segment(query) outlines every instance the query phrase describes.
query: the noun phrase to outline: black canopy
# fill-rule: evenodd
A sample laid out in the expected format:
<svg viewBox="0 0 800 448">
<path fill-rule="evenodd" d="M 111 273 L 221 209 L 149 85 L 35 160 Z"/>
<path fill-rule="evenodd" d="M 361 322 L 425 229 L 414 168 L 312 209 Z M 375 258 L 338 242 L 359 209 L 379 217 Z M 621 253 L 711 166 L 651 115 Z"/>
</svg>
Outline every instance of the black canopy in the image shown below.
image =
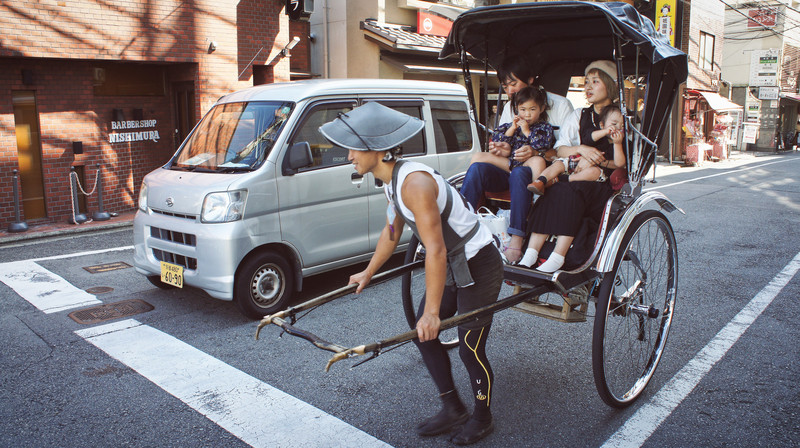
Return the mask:
<svg viewBox="0 0 800 448">
<path fill-rule="evenodd" d="M 440 59 L 460 53 L 462 47 L 475 58 L 483 61 L 488 54 L 488 63 L 495 68 L 509 55 L 525 55 L 536 61 L 545 82 L 559 83 L 556 79 L 560 73 L 571 75 L 582 73 L 582 69 L 593 60 L 613 58 L 615 46 L 614 35 L 619 36 L 623 42 L 622 53 L 626 74 L 634 72 L 638 49 L 641 72 L 650 71 L 650 64 L 661 66 L 679 84 L 687 77 L 686 55 L 657 34 L 651 21 L 639 15 L 634 7 L 622 2 L 596 3 L 564 1 L 502 5 L 472 9 L 463 13 L 456 20 L 440 54 Z M 554 84 L 553 90 L 563 93 L 567 87 L 557 88 Z"/>
<path fill-rule="evenodd" d="M 650 140 L 658 141 L 666 126 L 666 120 L 679 85 L 685 81 L 688 73 L 686 54 L 670 45 L 664 37 L 656 33 L 652 22 L 639 14 L 633 6 L 622 2 L 598 3 L 563 1 L 500 5 L 472 9 L 458 16 L 440 53 L 442 59 L 465 52 L 495 68 L 508 56 L 525 56 L 539 72 L 541 84 L 549 91 L 565 95 L 568 89 L 570 76 L 583 74 L 584 68 L 591 62 L 599 59 L 620 60 L 624 76 L 635 75 L 647 85 L 641 130 Z"/>
</svg>

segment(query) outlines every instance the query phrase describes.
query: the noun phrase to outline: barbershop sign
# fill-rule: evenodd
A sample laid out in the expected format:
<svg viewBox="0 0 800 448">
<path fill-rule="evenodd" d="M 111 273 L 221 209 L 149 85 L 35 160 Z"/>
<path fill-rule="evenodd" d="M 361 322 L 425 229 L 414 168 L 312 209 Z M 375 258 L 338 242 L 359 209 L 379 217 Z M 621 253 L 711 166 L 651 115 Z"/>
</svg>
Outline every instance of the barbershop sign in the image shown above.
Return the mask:
<svg viewBox="0 0 800 448">
<path fill-rule="evenodd" d="M 129 120 L 127 121 L 112 121 L 111 126 L 112 132 L 109 133 L 109 143 L 115 143 L 145 141 L 159 142 L 160 137 L 157 129 L 147 130 L 147 128 L 155 128 L 157 124 L 157 120 Z"/>
</svg>

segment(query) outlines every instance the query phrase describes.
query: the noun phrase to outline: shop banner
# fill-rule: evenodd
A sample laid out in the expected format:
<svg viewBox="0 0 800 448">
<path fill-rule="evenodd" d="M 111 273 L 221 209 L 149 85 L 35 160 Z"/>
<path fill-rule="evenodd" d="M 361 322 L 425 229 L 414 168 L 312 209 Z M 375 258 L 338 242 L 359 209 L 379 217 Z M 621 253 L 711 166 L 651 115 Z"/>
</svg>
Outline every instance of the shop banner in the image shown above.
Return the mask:
<svg viewBox="0 0 800 448">
<path fill-rule="evenodd" d="M 778 86 L 778 77 L 780 53 L 780 49 L 774 48 L 763 50 L 753 50 L 751 54 L 750 75 L 750 80 L 749 85 L 754 87 L 767 86 Z"/>
<path fill-rule="evenodd" d="M 774 9 L 768 9 L 765 8 L 761 9 L 752 9 L 748 10 L 748 16 L 749 18 L 747 26 L 749 28 L 774 28 L 777 22 L 777 11 Z"/>
<path fill-rule="evenodd" d="M 677 0 L 657 0 L 656 5 L 656 14 L 655 23 L 658 33 L 667 37 L 671 46 L 675 46 L 675 28 L 677 12 Z"/>
<path fill-rule="evenodd" d="M 745 123 L 743 131 L 743 143 L 755 144 L 757 139 L 758 131 L 758 127 L 759 126 Z"/>
</svg>

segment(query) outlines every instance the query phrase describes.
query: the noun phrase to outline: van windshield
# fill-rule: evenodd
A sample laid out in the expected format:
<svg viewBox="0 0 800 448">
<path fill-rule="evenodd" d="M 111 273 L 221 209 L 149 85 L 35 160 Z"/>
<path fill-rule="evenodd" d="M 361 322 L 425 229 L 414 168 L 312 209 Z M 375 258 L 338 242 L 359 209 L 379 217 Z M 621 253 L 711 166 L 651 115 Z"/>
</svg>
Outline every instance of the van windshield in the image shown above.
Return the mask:
<svg viewBox="0 0 800 448">
<path fill-rule="evenodd" d="M 273 146 L 294 106 L 292 102 L 243 102 L 220 104 L 207 113 L 182 147 L 172 162 L 171 169 L 193 171 L 232 172 L 252 171 L 263 163 Z"/>
</svg>

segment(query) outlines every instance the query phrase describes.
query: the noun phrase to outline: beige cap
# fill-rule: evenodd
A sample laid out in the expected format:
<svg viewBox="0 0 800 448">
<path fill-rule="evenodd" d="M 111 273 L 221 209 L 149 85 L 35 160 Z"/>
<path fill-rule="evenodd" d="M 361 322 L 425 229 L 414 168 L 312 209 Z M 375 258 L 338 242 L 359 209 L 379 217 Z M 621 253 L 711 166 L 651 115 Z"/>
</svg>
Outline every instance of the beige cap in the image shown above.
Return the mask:
<svg viewBox="0 0 800 448">
<path fill-rule="evenodd" d="M 605 73 L 611 77 L 617 83 L 617 68 L 615 63 L 609 60 L 596 60 L 591 63 L 586 67 L 585 72 L 586 76 L 592 69 L 596 69 Z"/>
</svg>

